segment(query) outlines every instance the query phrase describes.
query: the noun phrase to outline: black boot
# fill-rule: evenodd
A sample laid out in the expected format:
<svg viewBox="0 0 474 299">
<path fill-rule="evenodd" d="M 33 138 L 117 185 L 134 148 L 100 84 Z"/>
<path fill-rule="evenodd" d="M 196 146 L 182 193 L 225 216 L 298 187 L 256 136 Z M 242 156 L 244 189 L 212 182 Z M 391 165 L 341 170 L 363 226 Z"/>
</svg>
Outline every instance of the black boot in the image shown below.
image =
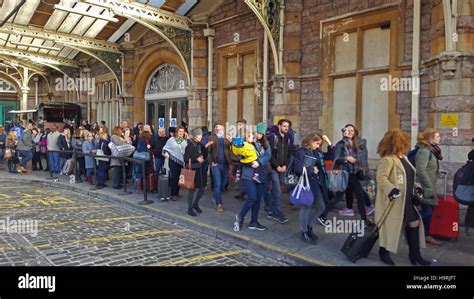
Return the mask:
<svg viewBox="0 0 474 299">
<path fill-rule="evenodd" d="M 316 244 L 316 240 L 313 239 L 308 232 L 302 232 L 301 235 L 301 239 L 305 242 L 309 244 L 314 245 Z"/>
<path fill-rule="evenodd" d="M 409 247 L 409 258 L 412 265 L 416 265 L 417 263 L 423 266 L 431 265 L 431 263 L 430 262 L 425 260 L 421 257 L 419 241 L 419 229 L 418 227 L 412 228 L 407 225 L 406 228 L 406 236 Z"/>
<path fill-rule="evenodd" d="M 380 247 L 379 252 L 379 254 L 381 261 L 388 265 L 392 265 L 392 266 L 396 265 L 393 260 L 392 260 L 390 256 L 390 252 L 385 249 L 384 247 Z"/>
<path fill-rule="evenodd" d="M 318 239 L 318 237 L 314 234 L 313 229 L 311 226 L 308 226 L 308 233 L 313 240 L 317 241 Z"/>
</svg>

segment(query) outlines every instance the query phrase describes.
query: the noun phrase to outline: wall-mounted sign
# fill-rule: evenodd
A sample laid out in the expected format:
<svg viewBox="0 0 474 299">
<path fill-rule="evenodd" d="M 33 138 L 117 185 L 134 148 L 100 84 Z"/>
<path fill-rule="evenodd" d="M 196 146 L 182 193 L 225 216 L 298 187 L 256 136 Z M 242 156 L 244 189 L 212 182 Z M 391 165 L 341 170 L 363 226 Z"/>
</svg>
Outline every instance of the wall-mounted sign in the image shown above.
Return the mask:
<svg viewBox="0 0 474 299">
<path fill-rule="evenodd" d="M 441 126 L 444 127 L 458 127 L 459 119 L 458 114 L 441 114 Z"/>
</svg>

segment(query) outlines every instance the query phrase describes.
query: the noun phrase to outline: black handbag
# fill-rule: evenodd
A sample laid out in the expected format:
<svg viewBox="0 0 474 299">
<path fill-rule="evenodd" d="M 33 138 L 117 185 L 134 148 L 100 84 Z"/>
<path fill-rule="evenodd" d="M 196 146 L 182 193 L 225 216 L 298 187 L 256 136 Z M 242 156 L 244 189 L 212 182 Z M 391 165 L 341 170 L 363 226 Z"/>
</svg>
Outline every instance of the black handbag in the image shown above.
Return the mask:
<svg viewBox="0 0 474 299">
<path fill-rule="evenodd" d="M 346 240 L 341 250 L 348 259 L 353 263 L 354 263 L 361 258 L 367 258 L 375 244 L 378 239 L 379 235 L 379 231 L 385 222 L 390 212 L 394 205 L 395 201 L 393 199 L 383 213 L 381 218 L 377 224 L 370 223 L 370 224 L 364 226 L 364 232 L 363 236 L 359 236 L 359 233 L 355 232 L 351 233 Z"/>
</svg>

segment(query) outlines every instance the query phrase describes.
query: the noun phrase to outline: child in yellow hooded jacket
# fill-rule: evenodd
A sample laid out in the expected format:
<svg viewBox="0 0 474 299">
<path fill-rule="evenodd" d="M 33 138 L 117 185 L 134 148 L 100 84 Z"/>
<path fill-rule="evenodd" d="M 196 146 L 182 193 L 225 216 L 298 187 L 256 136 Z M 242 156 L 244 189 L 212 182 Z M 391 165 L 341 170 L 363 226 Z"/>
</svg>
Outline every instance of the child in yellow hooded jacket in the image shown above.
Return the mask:
<svg viewBox="0 0 474 299">
<path fill-rule="evenodd" d="M 254 142 L 254 134 L 246 134 L 246 140 L 243 144 L 238 144 L 235 142 L 232 143 L 232 152 L 237 156 L 244 157 L 239 160 L 239 162 L 244 165 L 251 166 L 253 162 L 258 162 L 258 155 L 257 151 L 255 147 L 252 143 Z M 262 183 L 261 178 L 260 180 L 261 175 L 259 174 L 258 169 L 255 169 L 252 179 L 258 183 Z"/>
</svg>

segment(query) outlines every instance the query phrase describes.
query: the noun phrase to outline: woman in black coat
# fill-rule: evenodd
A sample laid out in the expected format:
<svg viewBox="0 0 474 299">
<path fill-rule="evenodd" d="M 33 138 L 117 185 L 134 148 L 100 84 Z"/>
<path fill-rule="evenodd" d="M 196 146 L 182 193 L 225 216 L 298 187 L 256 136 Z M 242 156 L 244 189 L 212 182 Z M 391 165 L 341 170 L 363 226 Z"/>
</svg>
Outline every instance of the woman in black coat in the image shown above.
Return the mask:
<svg viewBox="0 0 474 299">
<path fill-rule="evenodd" d="M 199 128 L 192 131 L 192 139 L 188 140 L 188 144 L 185 150 L 184 157 L 185 167 L 189 169 L 189 162 L 191 159 L 191 168 L 196 171 L 194 180 L 195 188 L 194 190 L 189 190 L 188 195 L 188 214 L 192 216 L 197 216 L 194 210 L 201 215 L 202 211 L 198 205 L 199 201 L 202 197 L 204 193 L 204 190 L 207 185 L 207 174 L 205 169 L 203 166 L 207 158 L 208 154 L 207 148 L 210 144 L 209 143 L 205 146 L 200 143 L 202 139 L 202 130 Z"/>
<path fill-rule="evenodd" d="M 110 166 L 110 160 L 106 161 L 102 161 L 96 160 L 98 161 L 97 172 L 98 187 L 101 188 L 106 187 L 105 183 L 106 173 L 109 170 Z M 100 132 L 100 139 L 97 148 L 102 150 L 104 155 L 109 156 L 111 155 L 111 151 L 109 147 L 108 146 L 109 141 L 108 140 L 108 135 L 106 132 L 102 132 L 101 134 Z"/>
</svg>

